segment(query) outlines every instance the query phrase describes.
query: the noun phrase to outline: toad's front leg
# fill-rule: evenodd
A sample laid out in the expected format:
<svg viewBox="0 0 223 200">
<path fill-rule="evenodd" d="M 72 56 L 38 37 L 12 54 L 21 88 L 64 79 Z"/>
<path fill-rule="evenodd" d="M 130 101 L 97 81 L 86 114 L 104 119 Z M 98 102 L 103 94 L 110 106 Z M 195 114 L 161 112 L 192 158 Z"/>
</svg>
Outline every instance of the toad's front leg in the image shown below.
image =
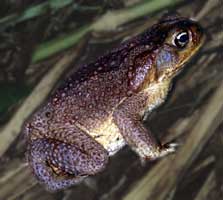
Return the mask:
<svg viewBox="0 0 223 200">
<path fill-rule="evenodd" d="M 166 144 L 162 145 L 159 143 L 157 141 L 153 136 L 150 131 L 145 128 L 142 123 L 140 114 L 139 114 L 145 107 L 143 97 L 134 102 L 134 98 L 130 98 L 125 101 L 118 107 L 113 116 L 115 124 L 118 126 L 120 131 L 128 145 L 139 155 L 142 160 L 146 159 L 153 160 L 166 155 L 175 151 L 175 144 L 171 143 Z"/>
</svg>

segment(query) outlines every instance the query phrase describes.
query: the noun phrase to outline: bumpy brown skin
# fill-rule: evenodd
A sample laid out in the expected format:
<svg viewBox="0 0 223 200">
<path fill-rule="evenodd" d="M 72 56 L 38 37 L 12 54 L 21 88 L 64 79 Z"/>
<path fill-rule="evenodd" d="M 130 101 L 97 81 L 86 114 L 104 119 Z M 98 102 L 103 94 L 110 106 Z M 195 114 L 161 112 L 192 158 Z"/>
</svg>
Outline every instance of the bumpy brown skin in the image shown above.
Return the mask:
<svg viewBox="0 0 223 200">
<path fill-rule="evenodd" d="M 99 58 L 94 62 L 83 66 L 75 73 L 59 88 L 51 96 L 44 106 L 41 108 L 26 122 L 24 130 L 28 140 L 28 150 L 27 155 L 28 161 L 38 179 L 50 190 L 56 190 L 65 188 L 81 181 L 84 177 L 98 173 L 104 169 L 108 161 L 108 157 L 116 153 L 123 145 L 127 144 L 143 159 L 155 159 L 174 151 L 173 145 L 161 145 L 153 138 L 151 134 L 142 124 L 142 118 L 146 112 L 149 112 L 162 103 L 165 99 L 172 79 L 183 66 L 186 61 L 196 52 L 201 45 L 203 39 L 201 28 L 194 22 L 184 18 L 175 15 L 173 16 L 166 16 L 144 33 L 124 43 L 119 47 L 106 55 Z M 182 30 L 187 31 L 189 35 L 189 41 L 185 48 L 178 48 L 173 42 L 176 34 Z"/>
</svg>

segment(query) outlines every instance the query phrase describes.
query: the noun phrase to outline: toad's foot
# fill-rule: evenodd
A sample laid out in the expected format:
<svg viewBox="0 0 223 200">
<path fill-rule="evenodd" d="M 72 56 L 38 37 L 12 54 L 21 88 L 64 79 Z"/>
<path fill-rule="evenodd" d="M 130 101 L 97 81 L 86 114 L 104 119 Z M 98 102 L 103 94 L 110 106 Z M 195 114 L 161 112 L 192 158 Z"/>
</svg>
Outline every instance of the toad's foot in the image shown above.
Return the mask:
<svg viewBox="0 0 223 200">
<path fill-rule="evenodd" d="M 140 158 L 141 164 L 144 165 L 145 165 L 146 161 L 151 160 L 156 160 L 163 157 L 168 155 L 169 154 L 176 152 L 176 151 L 179 146 L 179 144 L 178 143 L 170 142 L 172 143 L 167 143 L 159 147 L 155 150 L 152 151 L 149 156 L 143 157 Z"/>
<path fill-rule="evenodd" d="M 153 158 L 155 159 L 163 157 L 171 153 L 174 153 L 179 145 L 180 144 L 176 143 L 172 142 L 174 143 L 167 143 L 162 146 L 159 151 L 159 155 L 158 153 L 157 157 Z"/>
</svg>

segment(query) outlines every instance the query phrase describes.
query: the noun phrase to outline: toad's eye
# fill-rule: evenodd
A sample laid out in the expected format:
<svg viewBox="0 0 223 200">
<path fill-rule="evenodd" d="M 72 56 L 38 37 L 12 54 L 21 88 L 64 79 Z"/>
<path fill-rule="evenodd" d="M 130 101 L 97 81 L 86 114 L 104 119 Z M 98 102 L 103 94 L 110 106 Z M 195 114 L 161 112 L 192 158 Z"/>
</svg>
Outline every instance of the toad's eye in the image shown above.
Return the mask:
<svg viewBox="0 0 223 200">
<path fill-rule="evenodd" d="M 187 31 L 181 31 L 183 32 L 179 32 L 175 37 L 173 41 L 173 43 L 176 47 L 180 48 L 184 48 L 187 44 L 189 41 L 189 35 Z"/>
</svg>

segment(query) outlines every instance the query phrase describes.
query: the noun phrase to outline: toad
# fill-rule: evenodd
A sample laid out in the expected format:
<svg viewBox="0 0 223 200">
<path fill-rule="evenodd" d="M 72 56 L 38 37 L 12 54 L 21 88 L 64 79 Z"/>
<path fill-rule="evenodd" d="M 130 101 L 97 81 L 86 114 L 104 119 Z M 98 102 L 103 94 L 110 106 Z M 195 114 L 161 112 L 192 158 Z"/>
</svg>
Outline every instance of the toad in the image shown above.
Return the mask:
<svg viewBox="0 0 223 200">
<path fill-rule="evenodd" d="M 175 145 L 171 143 L 163 144 L 157 141 L 149 130 L 143 126 L 142 121 L 143 117 L 165 101 L 173 79 L 184 67 L 186 62 L 196 53 L 201 46 L 204 37 L 202 29 L 196 22 L 178 15 L 170 15 L 164 17 L 154 25 L 141 34 L 123 43 L 118 47 L 91 63 L 83 65 L 54 91 L 47 100 L 25 123 L 24 130 L 28 143 L 27 157 L 29 164 L 38 180 L 45 185 L 47 189 L 53 191 L 65 188 L 78 183 L 86 177 L 94 175 L 104 170 L 110 157 L 118 152 L 126 144 L 143 160 L 153 160 L 164 156 L 175 151 Z"/>
</svg>

